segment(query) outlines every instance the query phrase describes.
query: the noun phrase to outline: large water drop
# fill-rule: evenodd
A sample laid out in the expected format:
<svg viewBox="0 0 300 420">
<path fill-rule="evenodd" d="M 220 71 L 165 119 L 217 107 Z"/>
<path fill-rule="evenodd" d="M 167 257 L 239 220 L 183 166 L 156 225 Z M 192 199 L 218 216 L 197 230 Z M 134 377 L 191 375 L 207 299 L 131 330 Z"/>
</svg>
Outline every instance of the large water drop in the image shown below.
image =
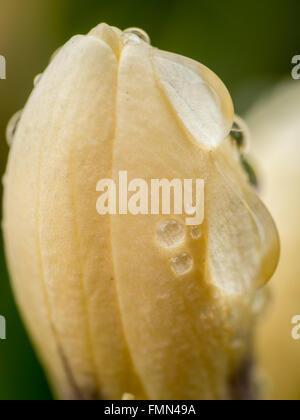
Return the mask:
<svg viewBox="0 0 300 420">
<path fill-rule="evenodd" d="M 132 34 L 136 36 L 145 42 L 149 44 L 151 44 L 151 41 L 149 35 L 143 30 L 139 28 L 129 28 L 124 31 L 125 34 Z"/>
</svg>

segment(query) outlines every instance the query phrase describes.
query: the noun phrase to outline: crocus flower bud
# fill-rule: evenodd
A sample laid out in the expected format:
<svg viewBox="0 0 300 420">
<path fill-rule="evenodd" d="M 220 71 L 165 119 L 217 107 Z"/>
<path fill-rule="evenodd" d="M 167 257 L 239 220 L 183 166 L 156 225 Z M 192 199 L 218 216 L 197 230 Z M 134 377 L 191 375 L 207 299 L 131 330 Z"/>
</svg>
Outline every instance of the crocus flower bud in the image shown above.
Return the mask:
<svg viewBox="0 0 300 420">
<path fill-rule="evenodd" d="M 236 141 L 230 134 L 234 116 L 232 101 L 226 88 L 213 72 L 193 60 L 153 48 L 144 32 L 134 29 L 123 32 L 102 23 L 86 36 L 76 36 L 60 49 L 36 84 L 16 129 L 8 129 L 13 136 L 6 177 L 4 205 L 4 227 L 7 256 L 16 297 L 39 354 L 58 397 L 68 399 L 120 399 L 127 395 L 137 399 L 228 399 L 249 397 L 251 378 L 251 338 L 256 317 L 254 308 L 260 289 L 273 274 L 278 260 L 278 238 L 272 219 L 249 183 Z M 143 179 L 150 185 L 158 180 L 203 180 L 205 187 L 204 222 L 196 225 L 186 223 L 189 207 L 183 215 L 173 211 L 164 215 L 155 204 L 153 212 L 126 212 L 126 206 L 102 216 L 96 211 L 102 180 L 113 180 L 117 186 L 121 172 L 126 172 L 128 183 Z"/>
</svg>

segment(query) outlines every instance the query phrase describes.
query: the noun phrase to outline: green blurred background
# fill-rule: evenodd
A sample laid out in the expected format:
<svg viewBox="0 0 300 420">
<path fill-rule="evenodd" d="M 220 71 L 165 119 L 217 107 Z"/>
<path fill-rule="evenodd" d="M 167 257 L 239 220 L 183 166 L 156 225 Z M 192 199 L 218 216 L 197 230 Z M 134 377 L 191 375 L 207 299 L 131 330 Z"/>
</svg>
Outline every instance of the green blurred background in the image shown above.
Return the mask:
<svg viewBox="0 0 300 420">
<path fill-rule="evenodd" d="M 203 63 L 215 71 L 223 80 L 231 92 L 237 113 L 243 114 L 256 99 L 282 79 L 289 77 L 292 68 L 291 59 L 295 54 L 300 54 L 299 33 L 300 0 L 266 0 L 262 2 L 230 0 L 225 1 L 209 0 L 52 0 L 0 0 L 0 55 L 5 56 L 7 63 L 7 80 L 0 80 L 0 172 L 4 173 L 8 150 L 5 139 L 6 124 L 12 114 L 23 106 L 31 91 L 34 77 L 44 69 L 53 51 L 77 33 L 85 33 L 102 21 L 124 29 L 130 26 L 137 26 L 147 30 L 155 46 L 191 57 Z M 46 400 L 52 398 L 41 369 L 26 334 L 13 299 L 1 243 L 0 248 L 0 314 L 7 318 L 7 341 L 0 341 L 0 400 Z"/>
</svg>

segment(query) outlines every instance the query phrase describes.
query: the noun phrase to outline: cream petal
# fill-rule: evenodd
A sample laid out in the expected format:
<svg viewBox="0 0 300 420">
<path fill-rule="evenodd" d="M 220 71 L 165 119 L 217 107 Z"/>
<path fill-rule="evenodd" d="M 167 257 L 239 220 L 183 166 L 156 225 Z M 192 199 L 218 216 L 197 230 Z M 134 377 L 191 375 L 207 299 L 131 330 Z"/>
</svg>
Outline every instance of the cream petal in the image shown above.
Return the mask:
<svg viewBox="0 0 300 420">
<path fill-rule="evenodd" d="M 153 50 L 153 59 L 155 71 L 157 72 L 157 78 L 177 116 L 181 121 L 186 129 L 201 146 L 208 149 L 215 149 L 227 136 L 232 126 L 233 116 L 233 108 L 232 101 L 228 92 L 223 84 L 214 73 L 205 67 L 197 63 L 174 54 Z"/>
<path fill-rule="evenodd" d="M 236 161 L 230 157 L 228 162 L 228 154 L 216 153 L 212 155 L 212 167 L 210 180 L 206 188 L 206 206 L 208 229 L 208 246 L 212 281 L 225 290 L 228 294 L 237 294 L 249 293 L 263 286 L 272 276 L 276 268 L 279 256 L 279 242 L 277 230 L 271 216 L 252 188 L 246 184 L 246 180 L 241 171 Z"/>
<path fill-rule="evenodd" d="M 125 389 L 139 396 L 143 396 L 131 370 L 130 359 L 124 337 L 114 282 L 108 217 L 101 218 L 96 212 L 96 185 L 99 178 L 111 177 L 112 165 L 112 143 L 115 126 L 114 115 L 117 84 L 117 60 L 111 49 L 102 41 L 91 36 L 87 37 L 77 36 L 63 47 L 45 72 L 42 79 L 34 91 L 25 109 L 9 160 L 6 191 L 4 201 L 4 227 L 9 261 L 18 301 L 31 328 L 33 336 L 47 364 L 55 386 L 62 397 L 81 397 L 86 399 L 100 397 L 121 398 Z"/>
</svg>

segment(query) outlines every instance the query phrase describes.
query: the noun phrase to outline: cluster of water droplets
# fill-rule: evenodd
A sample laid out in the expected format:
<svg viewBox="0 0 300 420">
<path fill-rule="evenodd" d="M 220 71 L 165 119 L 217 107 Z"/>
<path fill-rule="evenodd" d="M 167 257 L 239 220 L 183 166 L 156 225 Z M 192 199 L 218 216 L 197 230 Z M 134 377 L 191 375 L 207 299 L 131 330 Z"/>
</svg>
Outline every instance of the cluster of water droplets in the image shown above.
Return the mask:
<svg viewBox="0 0 300 420">
<path fill-rule="evenodd" d="M 166 249 L 179 248 L 184 244 L 187 234 L 186 227 L 176 220 L 171 219 L 161 223 L 157 230 L 157 241 L 160 246 Z M 180 253 L 171 259 L 170 262 L 171 268 L 175 274 L 180 275 L 184 275 L 188 273 L 193 269 L 194 263 L 194 259 L 190 254 L 186 253 Z M 194 226 L 190 228 L 190 235 L 193 240 L 199 240 L 202 236 L 202 232 L 199 226 Z"/>
</svg>

